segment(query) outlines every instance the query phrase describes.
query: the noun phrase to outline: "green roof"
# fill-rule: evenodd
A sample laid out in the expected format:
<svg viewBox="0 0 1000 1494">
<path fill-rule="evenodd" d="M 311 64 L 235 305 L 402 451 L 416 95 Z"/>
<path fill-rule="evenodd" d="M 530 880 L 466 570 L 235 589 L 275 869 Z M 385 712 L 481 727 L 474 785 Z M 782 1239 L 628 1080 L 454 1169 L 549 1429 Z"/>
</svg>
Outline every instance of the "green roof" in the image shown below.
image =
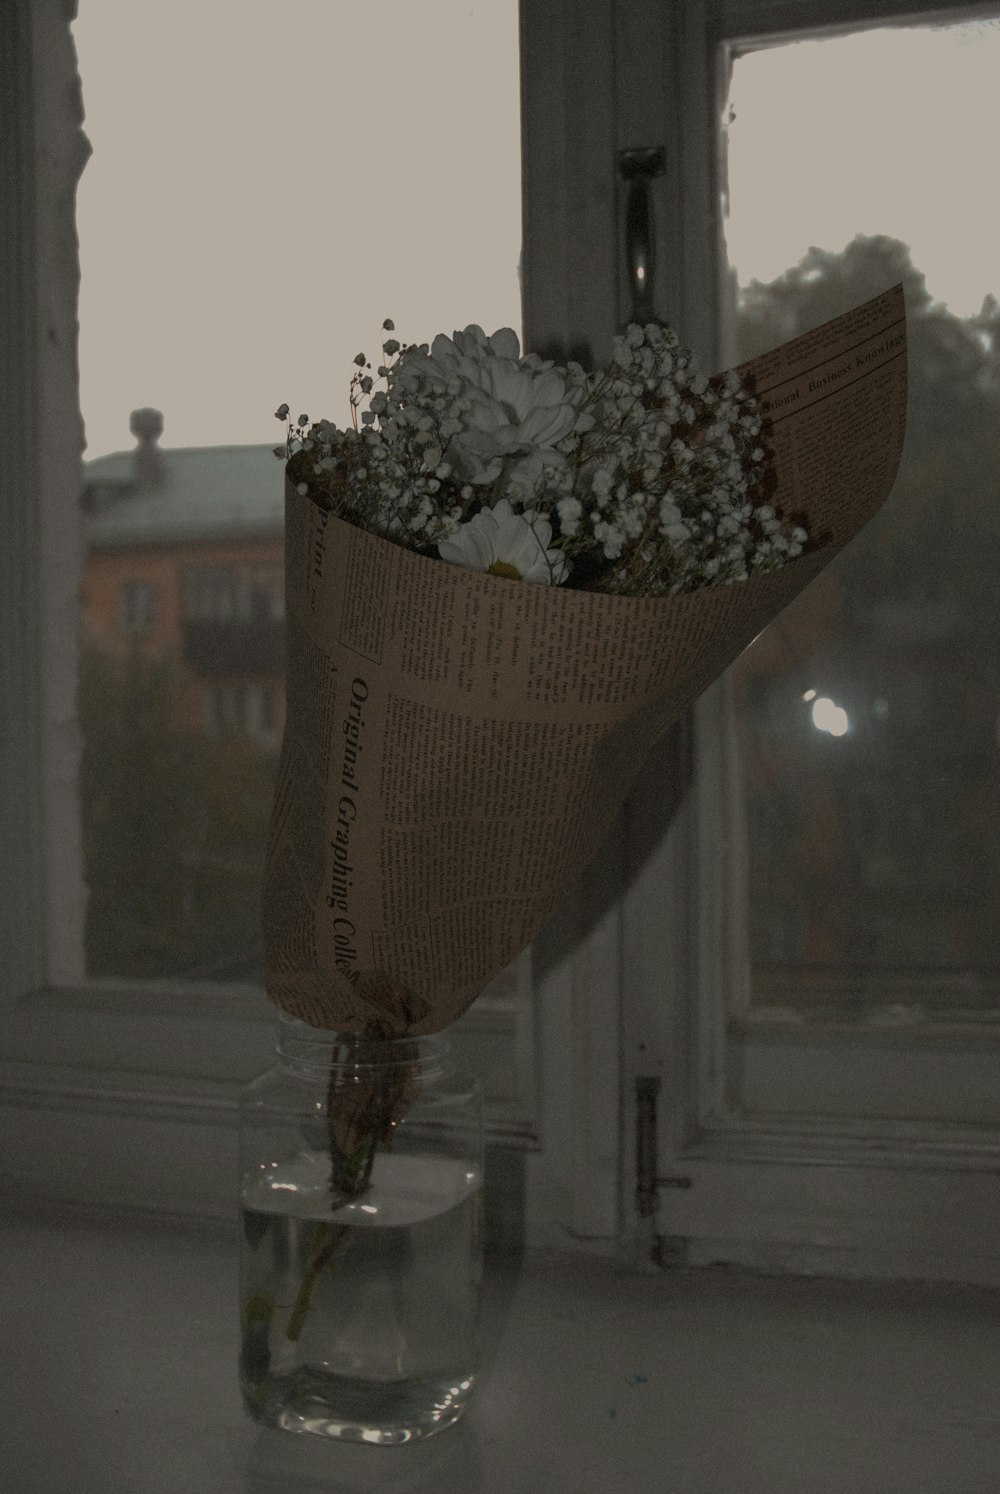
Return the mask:
<svg viewBox="0 0 1000 1494">
<path fill-rule="evenodd" d="M 153 488 L 135 487 L 135 451 L 115 453 L 83 463 L 86 541 L 89 549 L 166 545 L 195 541 L 282 536 L 284 523 L 284 466 L 269 445 L 157 449 L 166 476 L 163 485 Z"/>
</svg>

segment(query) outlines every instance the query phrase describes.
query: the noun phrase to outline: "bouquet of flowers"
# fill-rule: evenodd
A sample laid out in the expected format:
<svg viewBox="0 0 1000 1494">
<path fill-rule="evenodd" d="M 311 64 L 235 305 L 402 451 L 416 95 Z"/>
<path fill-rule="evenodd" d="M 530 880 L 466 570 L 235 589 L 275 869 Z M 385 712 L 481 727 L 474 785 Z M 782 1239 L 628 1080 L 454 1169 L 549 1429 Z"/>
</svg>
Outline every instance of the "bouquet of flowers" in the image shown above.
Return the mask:
<svg viewBox="0 0 1000 1494">
<path fill-rule="evenodd" d="M 387 339 L 376 374 L 362 352 L 350 391 L 355 428 L 344 431 L 324 419 L 310 427 L 304 414 L 289 430 L 284 454 L 298 494 L 364 529 L 426 554 L 497 576 L 629 596 L 664 596 L 746 579 L 800 556 L 808 534 L 800 524 L 785 525 L 765 497 L 765 448 L 760 444 L 761 412 L 734 371 L 712 381 L 701 374 L 670 328 L 632 325 L 616 340 L 609 368 L 589 374 L 576 362 L 561 368 L 520 351 L 515 332 L 505 328 L 488 337 L 475 325 L 419 348 Z"/>
<path fill-rule="evenodd" d="M 298 417 L 279 453 L 286 461 L 287 717 L 264 876 L 263 927 L 269 996 L 294 1018 L 366 1041 L 431 1034 L 447 1026 L 538 933 L 559 893 L 594 855 L 650 749 L 668 726 L 875 513 L 894 483 L 905 425 L 905 321 L 901 287 L 735 371 L 707 379 L 667 328 L 629 326 L 601 371 L 523 356 L 509 328 L 488 336 L 476 325 L 413 348 L 386 337 L 376 369 L 359 353 L 351 384 L 352 427 Z M 315 1286 L 343 1239 L 336 1210 L 368 1189 L 375 1159 L 412 1101 L 402 1083 L 378 1076 L 337 1089 L 331 1074 L 321 1146 L 329 1152 L 332 1217 L 320 1226 L 285 1335 L 298 1336 Z M 244 1310 L 247 1354 L 269 1333 L 275 1301 L 257 1290 Z"/>
<path fill-rule="evenodd" d="M 387 335 L 376 369 L 359 353 L 351 386 L 351 428 L 299 417 L 279 452 L 286 460 L 287 717 L 265 874 L 263 931 L 270 997 L 311 1025 L 356 1033 L 421 1034 L 443 1029 L 538 933 L 560 891 L 592 858 L 651 747 L 664 730 L 870 518 L 891 490 L 903 441 L 906 397 L 905 312 L 899 287 L 735 371 L 707 379 L 668 328 L 629 326 L 601 371 L 522 356 L 512 330 L 487 335 L 477 326 L 409 348 Z"/>
</svg>

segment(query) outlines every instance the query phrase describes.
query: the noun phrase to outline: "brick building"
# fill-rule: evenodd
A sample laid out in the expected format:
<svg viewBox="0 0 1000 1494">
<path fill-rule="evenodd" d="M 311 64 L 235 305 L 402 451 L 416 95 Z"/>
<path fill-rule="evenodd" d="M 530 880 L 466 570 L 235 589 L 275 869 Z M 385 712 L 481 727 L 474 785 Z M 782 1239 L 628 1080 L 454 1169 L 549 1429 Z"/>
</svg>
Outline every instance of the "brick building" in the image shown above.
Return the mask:
<svg viewBox="0 0 1000 1494">
<path fill-rule="evenodd" d="M 242 734 L 268 752 L 277 751 L 284 718 L 283 599 L 283 487 L 281 467 L 269 446 L 160 449 L 163 416 L 149 409 L 133 411 L 130 427 L 138 442 L 134 450 L 101 457 L 85 464 L 83 495 L 87 552 L 83 592 L 84 644 L 119 657 L 136 647 L 148 658 L 168 660 L 177 668 L 179 725 L 207 735 Z"/>
</svg>

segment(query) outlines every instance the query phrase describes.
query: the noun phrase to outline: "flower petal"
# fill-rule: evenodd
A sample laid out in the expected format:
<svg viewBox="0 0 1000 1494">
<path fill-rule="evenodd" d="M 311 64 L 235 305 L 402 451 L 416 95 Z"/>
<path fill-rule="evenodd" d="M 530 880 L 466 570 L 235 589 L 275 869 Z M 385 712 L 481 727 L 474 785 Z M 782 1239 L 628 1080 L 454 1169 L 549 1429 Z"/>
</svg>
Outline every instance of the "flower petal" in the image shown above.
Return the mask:
<svg viewBox="0 0 1000 1494">
<path fill-rule="evenodd" d="M 504 328 L 498 330 L 488 338 L 488 345 L 497 356 L 504 359 L 511 359 L 516 362 L 520 356 L 520 349 L 519 340 L 515 332 L 509 328 Z"/>
</svg>

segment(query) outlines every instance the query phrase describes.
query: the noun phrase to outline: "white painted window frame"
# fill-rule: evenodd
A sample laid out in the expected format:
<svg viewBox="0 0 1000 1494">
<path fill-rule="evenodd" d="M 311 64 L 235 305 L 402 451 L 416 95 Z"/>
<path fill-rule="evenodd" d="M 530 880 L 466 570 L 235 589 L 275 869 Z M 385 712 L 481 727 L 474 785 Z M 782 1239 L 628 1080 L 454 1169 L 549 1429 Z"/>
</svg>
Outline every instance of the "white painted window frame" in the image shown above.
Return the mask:
<svg viewBox="0 0 1000 1494">
<path fill-rule="evenodd" d="M 526 1029 L 517 997 L 483 1001 L 464 1040 L 518 1054 L 491 1110 L 491 1140 L 519 1165 L 498 1170 L 523 1192 L 527 1242 L 647 1255 L 657 1241 L 663 1258 L 746 1260 L 773 1269 L 913 1270 L 991 1280 L 998 1157 L 993 1137 L 857 1127 L 795 1115 L 782 1123 L 732 1106 L 733 1054 L 751 1051 L 745 1009 L 719 992 L 738 989 L 731 896 L 711 849 L 727 824 L 710 808 L 725 780 L 725 747 L 694 776 L 695 751 L 725 699 L 716 692 L 698 709 L 703 730 L 685 720 L 660 747 L 595 866 L 566 899 L 514 979 L 532 981 L 537 1026 Z M 1 179 L 9 228 L 0 244 L 0 363 L 0 476 L 5 544 L 0 547 L 0 929 L 0 1158 L 5 1186 L 71 1200 L 222 1217 L 232 1209 L 235 1093 L 268 1058 L 272 1018 L 256 990 L 85 982 L 81 977 L 83 908 L 76 809 L 75 660 L 63 641 L 75 629 L 83 549 L 75 512 L 82 437 L 76 395 L 73 194 L 84 156 L 69 34 L 74 0 L 13 0 L 0 10 L 0 100 L 13 126 L 2 133 Z M 719 306 L 728 289 L 718 275 L 720 38 L 791 34 L 820 22 L 845 28 L 884 21 L 884 6 L 787 0 L 661 4 L 659 0 L 521 0 L 525 187 L 524 320 L 528 347 L 602 357 L 628 313 L 615 152 L 636 145 L 668 143 L 666 174 L 653 192 L 659 261 L 657 307 L 709 363 L 719 364 Z M 636 1209 L 636 1080 L 660 1083 L 655 1174 L 661 1179 L 652 1214 Z M 908 13 L 953 19 L 959 7 L 910 5 Z"/>
</svg>

